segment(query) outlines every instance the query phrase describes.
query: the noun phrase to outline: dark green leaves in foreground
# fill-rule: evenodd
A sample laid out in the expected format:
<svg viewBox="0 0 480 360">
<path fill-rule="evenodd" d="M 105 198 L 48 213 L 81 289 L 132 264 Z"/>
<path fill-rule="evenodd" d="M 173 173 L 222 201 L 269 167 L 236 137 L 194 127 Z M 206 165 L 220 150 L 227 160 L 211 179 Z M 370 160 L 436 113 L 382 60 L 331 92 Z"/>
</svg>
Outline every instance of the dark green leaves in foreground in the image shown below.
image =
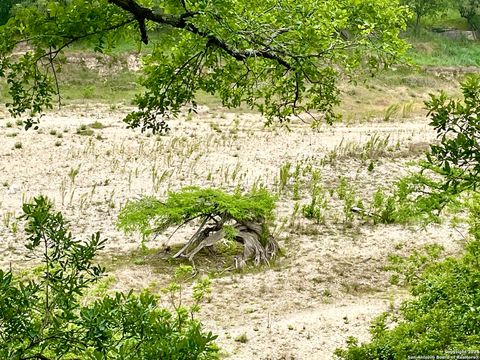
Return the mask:
<svg viewBox="0 0 480 360">
<path fill-rule="evenodd" d="M 176 359 L 216 359 L 217 349 L 213 342 L 216 337 L 209 333 L 204 333 L 200 323 L 193 319 L 191 311 L 176 305 L 173 313 L 158 306 L 158 298 L 146 291 L 138 295 L 131 292 L 108 295 L 89 302 L 84 300 L 91 286 L 99 280 L 104 271 L 100 266 L 92 264 L 92 259 L 105 244 L 97 232 L 87 242 L 81 242 L 73 238 L 61 213 L 55 213 L 47 199 L 38 196 L 32 204 L 25 204 L 23 217 L 26 221 L 27 247 L 33 252 L 41 254 L 42 264 L 38 271 L 23 277 L 17 277 L 10 271 L 0 271 L 0 358 L 8 360 L 35 359 L 79 359 L 83 360 L 116 359 Z"/>
</svg>

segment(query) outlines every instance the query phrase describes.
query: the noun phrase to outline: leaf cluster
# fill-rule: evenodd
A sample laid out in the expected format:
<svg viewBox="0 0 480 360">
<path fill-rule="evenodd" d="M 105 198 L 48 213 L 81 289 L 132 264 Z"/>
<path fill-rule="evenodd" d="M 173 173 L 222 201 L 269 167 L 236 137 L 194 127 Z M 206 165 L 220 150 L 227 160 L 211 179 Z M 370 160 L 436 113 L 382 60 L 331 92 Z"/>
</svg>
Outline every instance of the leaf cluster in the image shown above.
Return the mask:
<svg viewBox="0 0 480 360">
<path fill-rule="evenodd" d="M 243 104 L 262 113 L 270 124 L 274 119 L 283 122 L 295 117 L 306 117 L 315 124 L 322 119 L 332 122 L 337 118 L 333 108 L 340 102 L 338 80 L 342 77 L 353 79 L 361 72 L 372 74 L 380 69 L 403 59 L 408 45 L 398 36 L 405 27 L 410 12 L 396 0 L 373 0 L 367 1 L 349 0 L 309 1 L 275 0 L 251 1 L 229 0 L 182 1 L 178 0 L 150 1 L 95 0 L 86 2 L 82 0 L 43 0 L 25 4 L 0 30 L 0 77 L 7 77 L 12 100 L 9 104 L 10 113 L 15 116 L 30 112 L 28 127 L 35 122 L 34 118 L 51 105 L 53 96 L 58 90 L 56 73 L 61 67 L 61 53 L 74 42 L 85 42 L 96 51 L 107 51 L 121 39 L 149 41 L 148 30 L 158 29 L 162 35 L 144 61 L 142 84 L 146 91 L 134 98 L 138 109 L 124 118 L 130 127 L 163 131 L 168 128 L 164 120 L 177 115 L 185 105 L 195 111 L 197 93 L 203 92 L 217 96 L 226 107 L 237 107 Z M 32 50 L 23 55 L 10 56 L 21 43 Z"/>
<path fill-rule="evenodd" d="M 104 296 L 92 303 L 82 305 L 82 298 L 94 283 L 100 279 L 105 269 L 92 264 L 93 257 L 105 245 L 98 233 L 93 235 L 89 241 L 83 242 L 73 239 L 62 214 L 53 212 L 51 203 L 44 197 L 39 197 L 29 204 L 25 204 L 23 217 L 26 221 L 27 246 L 30 250 L 42 252 L 42 265 L 29 281 L 15 275 L 10 271 L 0 270 L 0 358 L 9 360 L 36 359 L 89 359 L 93 360 L 108 359 L 216 359 L 217 349 L 213 342 L 216 337 L 210 333 L 204 333 L 200 323 L 193 318 L 191 313 L 182 307 L 176 307 L 174 313 L 159 307 L 157 297 L 145 291 L 138 295 L 131 291 Z M 208 284 L 204 283 L 196 290 L 198 301 L 202 297 Z"/>
<path fill-rule="evenodd" d="M 448 258 L 440 262 L 426 261 L 424 257 L 417 255 L 411 258 L 411 265 L 417 264 L 422 270 L 419 276 L 409 270 L 407 275 L 415 275 L 411 292 L 413 299 L 403 303 L 398 314 L 392 311 L 383 314 L 373 322 L 371 327 L 372 341 L 360 345 L 355 338 L 350 338 L 345 349 L 338 349 L 335 353 L 338 358 L 347 360 L 368 359 L 374 360 L 399 359 L 406 359 L 413 356 L 445 356 L 463 351 L 463 355 L 478 355 L 477 351 L 480 345 L 480 334 L 478 325 L 480 321 L 480 294 L 478 290 L 480 282 L 480 243 L 477 232 L 477 238 L 468 244 L 465 254 L 460 258 Z M 437 257 L 437 249 L 433 249 L 428 257 Z"/>
<path fill-rule="evenodd" d="M 170 192 L 164 203 L 152 197 L 148 197 L 135 201 L 128 202 L 119 214 L 118 227 L 128 232 L 139 231 L 146 237 L 154 232 L 160 232 L 171 226 L 181 225 L 198 218 L 213 219 L 217 218 L 223 222 L 230 220 L 234 220 L 238 222 L 264 220 L 272 219 L 276 199 L 265 189 L 257 189 L 245 194 L 238 192 L 231 194 L 226 193 L 222 190 L 209 188 L 188 187 L 175 192 Z"/>
<path fill-rule="evenodd" d="M 441 175 L 444 179 L 441 190 L 458 194 L 464 191 L 477 189 L 480 171 L 480 95 L 480 75 L 470 75 L 461 85 L 463 96 L 463 101 L 448 98 L 444 91 L 437 95 L 431 95 L 431 99 L 426 104 L 431 121 L 430 125 L 434 127 L 437 133 L 438 144 L 431 145 L 431 149 L 427 156 L 427 160 L 423 164 L 424 168 Z"/>
</svg>

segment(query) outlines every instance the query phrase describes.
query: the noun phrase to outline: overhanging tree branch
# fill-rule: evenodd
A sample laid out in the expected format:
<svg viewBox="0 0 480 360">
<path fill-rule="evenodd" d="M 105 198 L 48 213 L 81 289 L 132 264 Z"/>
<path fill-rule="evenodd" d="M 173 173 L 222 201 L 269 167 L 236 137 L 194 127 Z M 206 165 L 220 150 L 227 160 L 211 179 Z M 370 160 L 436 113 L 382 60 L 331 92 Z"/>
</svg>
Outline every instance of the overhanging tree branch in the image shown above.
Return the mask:
<svg viewBox="0 0 480 360">
<path fill-rule="evenodd" d="M 399 30 L 406 26 L 407 8 L 399 6 L 398 1 L 371 0 L 368 6 L 337 0 L 322 2 L 307 0 L 298 5 L 295 0 L 266 0 L 252 3 L 239 0 L 225 0 L 198 2 L 159 0 L 149 7 L 139 0 L 102 0 L 91 2 L 80 0 L 56 3 L 55 15 L 42 1 L 20 8 L 8 27 L 0 27 L 0 76 L 8 77 L 10 94 L 13 99 L 9 110 L 14 117 L 30 111 L 31 117 L 40 117 L 44 109 L 51 108 L 52 97 L 58 94 L 58 87 L 52 62 L 58 54 L 71 44 L 93 35 L 97 41 L 95 50 L 102 50 L 105 39 L 114 45 L 120 41 L 118 35 L 139 33 L 143 43 L 149 43 L 147 26 L 153 23 L 173 31 L 164 31 L 157 46 L 144 58 L 141 83 L 145 91 L 133 100 L 139 109 L 132 112 L 123 120 L 132 128 L 140 127 L 144 130 L 161 131 L 168 129 L 164 119 L 181 114 L 185 106 L 196 107 L 195 99 L 199 90 L 220 98 L 225 107 L 236 107 L 243 103 L 265 116 L 267 125 L 274 121 L 287 122 L 295 116 L 306 114 L 314 119 L 312 126 L 322 120 L 332 121 L 336 118 L 333 108 L 339 101 L 339 89 L 337 82 L 344 74 L 349 79 L 362 68 L 375 72 L 384 64 L 389 64 L 401 58 L 408 46 L 398 37 Z M 17 43 L 26 40 L 29 47 L 35 50 L 22 56 L 11 56 Z M 36 60 L 50 66 L 39 69 L 42 76 L 36 76 Z M 32 84 L 40 90 L 32 95 L 27 91 Z M 121 34 L 116 30 L 127 25 Z M 26 127 L 37 120 L 26 121 Z M 168 10 L 156 9 L 168 5 Z M 349 36 L 342 36 L 344 30 Z"/>
<path fill-rule="evenodd" d="M 171 15 L 164 15 L 156 13 L 151 9 L 141 6 L 133 0 L 107 0 L 111 3 L 132 14 L 139 23 L 142 40 L 145 44 L 149 44 L 144 21 L 148 20 L 156 23 L 170 26 L 179 29 L 184 29 L 207 40 L 209 45 L 215 45 L 237 60 L 241 61 L 247 58 L 254 57 L 268 59 L 275 61 L 287 69 L 292 70 L 291 66 L 285 59 L 271 51 L 267 50 L 237 50 L 232 48 L 223 40 L 209 33 L 208 34 L 186 20 L 198 14 L 197 12 L 186 12 L 179 16 Z"/>
</svg>

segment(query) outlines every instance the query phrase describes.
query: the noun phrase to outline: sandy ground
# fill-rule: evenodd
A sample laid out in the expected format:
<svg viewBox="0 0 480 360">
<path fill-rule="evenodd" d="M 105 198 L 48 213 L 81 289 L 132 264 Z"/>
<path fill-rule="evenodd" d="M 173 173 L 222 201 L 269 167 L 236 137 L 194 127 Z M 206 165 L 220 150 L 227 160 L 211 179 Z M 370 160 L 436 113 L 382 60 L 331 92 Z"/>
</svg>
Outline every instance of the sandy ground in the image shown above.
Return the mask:
<svg viewBox="0 0 480 360">
<path fill-rule="evenodd" d="M 172 132 L 165 136 L 157 136 L 126 129 L 121 119 L 129 109 L 111 109 L 96 104 L 63 109 L 43 119 L 40 132 L 21 130 L 3 109 L 0 116 L 0 268 L 28 266 L 20 225 L 16 226 L 22 203 L 38 194 L 47 195 L 71 222 L 74 235 L 85 236 L 99 230 L 109 241 L 102 256 L 113 259 L 139 249 L 139 235 L 126 235 L 115 228 L 118 211 L 127 200 L 146 195 L 164 196 L 168 190 L 175 190 L 187 185 L 214 186 L 229 190 L 250 188 L 255 184 L 263 184 L 273 191 L 277 188 L 279 169 L 287 162 L 320 169 L 325 187 L 334 190 L 340 175 L 347 179 L 366 202 L 378 186 L 388 186 L 408 171 L 406 165 L 419 157 L 425 145 L 435 137 L 425 119 L 396 122 L 325 126 L 315 131 L 303 124 L 294 124 L 289 131 L 282 128 L 263 128 L 261 119 L 253 114 L 212 113 L 206 108 L 193 117 L 172 121 Z M 318 225 L 298 214 L 292 217 L 295 201 L 301 205 L 308 202 L 308 190 L 301 188 L 300 199 L 294 201 L 289 191 L 280 196 L 277 211 L 277 235 L 285 254 L 273 267 L 242 273 L 227 273 L 212 280 L 213 293 L 209 302 L 203 305 L 199 317 L 208 329 L 219 335 L 218 343 L 228 359 L 330 359 L 335 348 L 343 346 L 350 335 L 366 341 L 370 321 L 384 310 L 398 306 L 406 296 L 406 290 L 389 285 L 389 274 L 383 270 L 390 253 L 407 254 L 413 249 L 429 243 L 440 243 L 450 252 L 459 251 L 461 236 L 445 224 L 420 228 L 416 226 L 375 225 L 359 218 L 347 226 L 342 220 L 342 204 L 332 196 L 326 224 Z M 171 281 L 171 274 L 157 272 L 148 265 L 129 262 L 112 268 L 113 289 L 160 287 Z M 375 137 L 386 141 L 387 146 L 371 159 L 357 159 L 365 145 Z M 79 135 L 76 129 L 99 121 L 105 128 L 93 130 L 93 135 Z M 161 247 L 167 238 L 167 233 L 146 244 L 152 248 Z M 171 241 L 184 241 L 192 229 L 187 228 L 176 234 Z M 373 172 L 367 169 L 372 161 L 374 165 Z M 236 341 L 243 334 L 245 342 Z"/>
</svg>

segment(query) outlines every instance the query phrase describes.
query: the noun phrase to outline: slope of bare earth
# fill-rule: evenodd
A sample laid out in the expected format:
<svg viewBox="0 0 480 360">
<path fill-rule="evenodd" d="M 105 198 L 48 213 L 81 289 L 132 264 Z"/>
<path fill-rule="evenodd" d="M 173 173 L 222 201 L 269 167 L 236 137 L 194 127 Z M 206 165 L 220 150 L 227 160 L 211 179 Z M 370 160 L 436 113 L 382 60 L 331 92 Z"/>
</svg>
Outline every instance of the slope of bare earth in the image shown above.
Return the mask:
<svg viewBox="0 0 480 360">
<path fill-rule="evenodd" d="M 344 177 L 359 199 L 367 203 L 378 186 L 389 187 L 395 180 L 410 171 L 406 164 L 419 157 L 434 135 L 424 118 L 406 121 L 327 126 L 314 130 L 303 124 L 293 124 L 290 131 L 279 128 L 263 129 L 261 117 L 249 114 L 212 113 L 206 108 L 193 117 L 172 121 L 172 131 L 163 137 L 127 130 L 121 120 L 128 109 L 111 110 L 98 105 L 87 105 L 80 108 L 66 108 L 46 117 L 42 122 L 40 132 L 21 130 L 3 110 L 0 131 L 0 268 L 34 266 L 35 260 L 27 261 L 21 228 L 14 217 L 20 213 L 21 203 L 38 194 L 48 195 L 71 222 L 73 233 L 85 237 L 98 230 L 110 241 L 101 256 L 108 266 L 112 290 L 149 288 L 158 291 L 172 280 L 170 268 L 158 266 L 147 257 L 132 256 L 139 249 L 140 237 L 134 234 L 126 235 L 116 229 L 115 223 L 119 210 L 127 200 L 146 195 L 164 196 L 167 191 L 191 185 L 220 187 L 229 191 L 239 187 L 245 190 L 261 184 L 276 192 L 279 186 L 279 169 L 290 161 L 292 173 L 298 164 L 302 179 L 308 179 L 314 169 L 319 169 L 329 202 L 325 224 L 317 224 L 304 218 L 299 209 L 310 200 L 308 186 L 302 183 L 296 195 L 292 191 L 292 178 L 287 179 L 286 188 L 279 197 L 275 232 L 285 253 L 270 267 L 248 269 L 243 273 L 219 270 L 213 273 L 211 299 L 203 305 L 199 317 L 208 329 L 219 335 L 218 343 L 226 357 L 233 359 L 330 359 L 335 348 L 343 346 L 350 335 L 366 341 L 370 321 L 379 313 L 391 307 L 397 307 L 406 296 L 406 292 L 388 283 L 389 274 L 383 270 L 390 253 L 405 254 L 425 244 L 440 243 L 451 253 L 460 249 L 461 236 L 444 224 L 426 227 L 391 225 L 374 225 L 366 220 L 345 221 L 342 202 L 334 196 L 340 177 Z M 171 243 L 184 241 L 193 230 L 187 226 L 172 237 Z M 147 243 L 148 248 L 161 248 L 170 234 L 164 234 Z M 203 257 L 196 262 L 209 261 Z"/>
</svg>

